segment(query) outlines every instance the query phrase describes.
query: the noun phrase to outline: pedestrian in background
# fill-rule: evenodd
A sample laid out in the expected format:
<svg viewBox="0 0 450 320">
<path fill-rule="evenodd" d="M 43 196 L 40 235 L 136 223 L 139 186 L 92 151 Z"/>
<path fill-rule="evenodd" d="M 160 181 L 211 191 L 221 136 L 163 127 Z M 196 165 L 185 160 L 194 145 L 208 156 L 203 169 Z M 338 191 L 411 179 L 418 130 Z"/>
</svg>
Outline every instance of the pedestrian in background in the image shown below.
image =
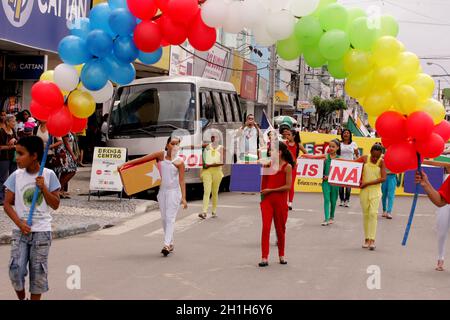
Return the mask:
<svg viewBox="0 0 450 320">
<path fill-rule="evenodd" d="M 70 180 L 74 177 L 77 171 L 77 158 L 73 151 L 73 141 L 74 143 L 73 135 L 70 133 L 62 138 L 62 143 L 56 148 L 55 155 L 59 162 L 54 169 L 56 174 L 59 175 L 59 179 L 61 186 L 60 197 L 64 199 L 70 199 L 70 195 L 68 192 L 68 184 Z"/>
<path fill-rule="evenodd" d="M 340 146 L 341 158 L 345 160 L 354 160 L 359 158 L 359 150 L 357 145 L 352 139 L 352 134 L 350 130 L 346 129 L 341 132 L 341 141 Z M 340 206 L 350 207 L 351 188 L 349 187 L 340 187 L 339 190 Z"/>
<path fill-rule="evenodd" d="M 55 159 L 55 149 L 57 148 L 63 143 L 62 140 L 54 137 L 52 137 L 51 145 L 49 147 L 48 153 L 46 161 L 45 167 L 50 169 L 53 170 L 55 169 L 55 163 L 58 163 Z M 44 149 L 45 148 L 50 137 L 50 135 L 47 128 L 47 122 L 45 121 L 40 121 L 40 123 L 34 130 L 34 135 L 40 137 L 43 141 L 44 145 Z"/>
<path fill-rule="evenodd" d="M 176 217 L 180 207 L 180 202 L 185 210 L 187 208 L 186 195 L 186 187 L 184 178 L 185 168 L 183 160 L 177 156 L 181 139 L 178 137 L 169 137 L 166 144 L 164 151 L 157 152 L 128 162 L 117 168 L 120 170 L 126 166 L 130 166 L 154 160 L 158 161 L 160 167 L 161 181 L 159 192 L 157 198 L 159 204 L 164 232 L 164 246 L 161 252 L 165 257 L 174 251 L 174 241 L 173 237 Z"/>
<path fill-rule="evenodd" d="M 108 130 L 108 120 L 109 114 L 105 114 L 102 118 L 101 131 L 100 129 L 101 135 L 101 142 L 100 146 L 102 147 L 106 147 L 107 138 Z"/>
<path fill-rule="evenodd" d="M 18 138 L 14 128 L 15 128 L 16 124 L 15 115 L 7 115 L 5 122 L 5 127 L 0 129 L 0 204 L 3 205 L 5 195 L 4 192 L 4 184 L 10 174 L 12 174 L 17 168 L 15 156 L 15 151 L 16 145 Z"/>
<path fill-rule="evenodd" d="M 263 267 L 268 266 L 269 247 L 270 235 L 272 220 L 274 221 L 277 236 L 277 240 L 279 259 L 280 264 L 287 264 L 285 257 L 285 240 L 286 224 L 288 216 L 288 210 L 287 201 L 288 195 L 292 182 L 292 169 L 294 162 L 292 156 L 287 147 L 283 142 L 279 142 L 278 166 L 276 168 L 273 162 L 269 165 L 276 173 L 262 176 L 261 191 L 261 203 L 260 203 L 262 219 L 262 228 L 261 243 L 262 259 L 258 266 Z"/>
<path fill-rule="evenodd" d="M 383 212 L 382 217 L 389 219 L 392 219 L 392 212 L 395 199 L 395 193 L 397 186 L 397 174 L 393 173 L 386 168 L 386 175 L 387 173 L 386 181 L 383 182 L 382 187 L 382 200 Z"/>
<path fill-rule="evenodd" d="M 6 213 L 15 225 L 12 232 L 11 251 L 11 257 L 9 265 L 9 274 L 11 282 L 19 300 L 25 300 L 26 296 L 25 287 L 25 278 L 29 272 L 29 280 L 31 300 L 40 300 L 42 294 L 49 290 L 48 281 L 48 257 L 52 240 L 51 225 L 52 218 L 49 207 L 56 211 L 60 205 L 59 192 L 60 185 L 54 171 L 45 168 L 41 176 L 38 176 L 41 161 L 44 151 L 42 139 L 35 136 L 21 138 L 17 144 L 17 163 L 19 167 L 8 179 L 5 183 L 6 189 L 6 195 L 4 207 Z M 40 190 L 31 226 L 27 225 L 27 220 L 32 202 L 33 195 L 36 188 Z"/>
</svg>

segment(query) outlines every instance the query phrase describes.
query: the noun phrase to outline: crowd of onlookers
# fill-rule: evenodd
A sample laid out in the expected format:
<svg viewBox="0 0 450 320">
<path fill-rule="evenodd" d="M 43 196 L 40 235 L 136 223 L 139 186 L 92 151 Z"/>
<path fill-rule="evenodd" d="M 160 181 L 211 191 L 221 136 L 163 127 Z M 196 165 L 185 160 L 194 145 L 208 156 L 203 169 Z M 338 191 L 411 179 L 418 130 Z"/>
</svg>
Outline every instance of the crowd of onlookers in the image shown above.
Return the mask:
<svg viewBox="0 0 450 320">
<path fill-rule="evenodd" d="M 69 198 L 68 187 L 69 181 L 75 176 L 78 167 L 82 167 L 88 164 L 91 160 L 95 146 L 104 146 L 106 142 L 107 115 L 102 118 L 102 122 L 98 123 L 95 116 L 90 118 L 87 127 L 83 132 L 76 134 L 70 133 L 63 137 L 53 137 L 50 143 L 48 155 L 45 167 L 53 170 L 57 175 L 60 181 L 62 187 L 60 193 L 61 198 Z M 17 167 L 15 159 L 15 146 L 20 138 L 34 135 L 40 137 L 46 145 L 50 137 L 45 121 L 39 121 L 33 118 L 31 114 L 27 109 L 20 112 L 7 114 L 4 110 L 0 112 L 0 206 L 4 202 L 4 183 L 10 174 L 15 171 Z"/>
</svg>

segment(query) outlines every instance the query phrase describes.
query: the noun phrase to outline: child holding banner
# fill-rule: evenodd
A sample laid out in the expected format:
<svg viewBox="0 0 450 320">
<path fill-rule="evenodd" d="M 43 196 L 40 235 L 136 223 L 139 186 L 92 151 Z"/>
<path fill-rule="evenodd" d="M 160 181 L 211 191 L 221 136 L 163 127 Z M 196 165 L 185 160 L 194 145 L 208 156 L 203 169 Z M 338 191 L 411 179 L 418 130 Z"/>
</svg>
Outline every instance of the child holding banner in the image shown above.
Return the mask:
<svg viewBox="0 0 450 320">
<path fill-rule="evenodd" d="M 290 130 L 286 128 L 282 133 L 283 137 L 286 141 L 287 146 L 293 158 L 294 162 L 292 173 L 292 185 L 289 194 L 288 204 L 289 210 L 292 210 L 292 204 L 294 196 L 295 183 L 297 174 L 297 160 L 299 156 L 301 150 L 303 154 L 307 154 L 306 150 L 301 143 L 300 135 L 299 132 L 294 129 Z"/>
<path fill-rule="evenodd" d="M 52 233 L 50 207 L 54 210 L 58 209 L 60 202 L 59 191 L 61 186 L 55 174 L 52 170 L 44 168 L 42 175 L 38 176 L 40 169 L 40 163 L 44 153 L 43 139 L 33 136 L 29 136 L 20 139 L 16 146 L 18 170 L 11 174 L 5 183 L 6 191 L 4 210 L 16 226 L 12 233 L 12 240 L 11 259 L 9 265 L 9 275 L 13 286 L 19 299 L 24 300 L 26 295 L 25 290 L 25 278 L 29 270 L 29 276 L 31 300 L 40 300 L 42 294 L 48 291 L 48 257 L 52 239 Z M 33 197 L 36 187 L 40 189 L 31 226 L 27 222 Z"/>
<path fill-rule="evenodd" d="M 279 169 L 275 174 L 263 175 L 261 185 L 261 194 L 262 200 L 260 204 L 262 216 L 262 232 L 261 241 L 262 259 L 258 266 L 263 267 L 268 266 L 269 246 L 270 234 L 272 219 L 274 222 L 278 241 L 277 241 L 279 256 L 279 260 L 280 264 L 288 264 L 284 258 L 286 225 L 288 214 L 288 210 L 287 201 L 288 193 L 291 187 L 292 169 L 294 162 L 286 144 L 279 142 L 279 153 L 278 168 L 275 168 L 275 164 L 271 162 L 270 166 L 275 169 Z"/>
<path fill-rule="evenodd" d="M 334 139 L 329 142 L 328 151 L 328 155 L 303 155 L 302 158 L 317 159 L 325 159 L 324 166 L 324 174 L 323 178 L 322 189 L 324 200 L 324 211 L 325 219 L 321 225 L 323 226 L 327 226 L 334 223 L 334 219 L 336 206 L 339 190 L 339 186 L 333 186 L 328 183 L 328 176 L 330 172 L 331 160 L 340 158 L 340 141 Z"/>
<path fill-rule="evenodd" d="M 375 250 L 375 240 L 377 228 L 378 209 L 380 204 L 380 200 L 382 195 L 381 189 L 381 185 L 386 179 L 386 171 L 384 161 L 382 158 L 383 148 L 378 142 L 371 147 L 370 157 L 364 156 L 355 161 L 364 163 L 361 186 L 360 201 L 363 212 L 363 221 L 365 237 L 363 248 L 369 248 L 369 250 Z"/>
<path fill-rule="evenodd" d="M 184 209 L 187 209 L 186 194 L 186 188 L 184 178 L 185 166 L 183 160 L 177 156 L 181 139 L 178 137 L 169 137 L 164 151 L 157 152 L 128 162 L 119 167 L 119 171 L 123 167 L 138 164 L 155 160 L 159 162 L 161 181 L 159 192 L 157 198 L 159 204 L 164 232 L 164 246 L 161 252 L 165 257 L 174 250 L 173 240 L 174 226 L 177 214 L 181 203 Z"/>
</svg>

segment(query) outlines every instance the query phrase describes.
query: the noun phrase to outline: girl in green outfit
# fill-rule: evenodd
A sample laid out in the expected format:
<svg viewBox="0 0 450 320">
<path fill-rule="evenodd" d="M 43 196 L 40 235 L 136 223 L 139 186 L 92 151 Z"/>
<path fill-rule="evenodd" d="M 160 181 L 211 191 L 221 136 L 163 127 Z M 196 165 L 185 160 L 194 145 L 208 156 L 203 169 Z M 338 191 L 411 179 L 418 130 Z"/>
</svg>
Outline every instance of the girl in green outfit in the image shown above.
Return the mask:
<svg viewBox="0 0 450 320">
<path fill-rule="evenodd" d="M 339 193 L 339 187 L 330 185 L 328 182 L 328 176 L 330 171 L 331 161 L 340 157 L 340 142 L 335 139 L 329 142 L 328 151 L 328 155 L 319 155 L 315 156 L 311 155 L 304 155 L 301 157 L 312 159 L 324 159 L 324 170 L 322 188 L 324 200 L 324 209 L 325 219 L 321 225 L 326 226 L 333 224 L 337 200 Z"/>
</svg>

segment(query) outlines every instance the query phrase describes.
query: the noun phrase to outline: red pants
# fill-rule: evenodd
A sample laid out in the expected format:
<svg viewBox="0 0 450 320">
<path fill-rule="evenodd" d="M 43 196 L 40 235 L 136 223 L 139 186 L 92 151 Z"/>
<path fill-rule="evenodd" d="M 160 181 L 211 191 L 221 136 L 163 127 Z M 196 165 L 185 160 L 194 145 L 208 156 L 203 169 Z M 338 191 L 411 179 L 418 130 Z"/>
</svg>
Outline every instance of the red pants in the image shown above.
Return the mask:
<svg viewBox="0 0 450 320">
<path fill-rule="evenodd" d="M 289 202 L 293 202 L 294 196 L 294 191 L 295 185 L 297 174 L 297 165 L 295 165 L 292 169 L 292 183 L 291 188 L 289 194 Z"/>
<path fill-rule="evenodd" d="M 261 241 L 262 259 L 267 259 L 269 255 L 270 235 L 272 220 L 273 218 L 278 240 L 278 248 L 279 256 L 284 256 L 286 224 L 288 216 L 287 195 L 286 193 L 272 193 L 267 195 L 260 204 L 262 215 L 262 234 Z"/>
</svg>

